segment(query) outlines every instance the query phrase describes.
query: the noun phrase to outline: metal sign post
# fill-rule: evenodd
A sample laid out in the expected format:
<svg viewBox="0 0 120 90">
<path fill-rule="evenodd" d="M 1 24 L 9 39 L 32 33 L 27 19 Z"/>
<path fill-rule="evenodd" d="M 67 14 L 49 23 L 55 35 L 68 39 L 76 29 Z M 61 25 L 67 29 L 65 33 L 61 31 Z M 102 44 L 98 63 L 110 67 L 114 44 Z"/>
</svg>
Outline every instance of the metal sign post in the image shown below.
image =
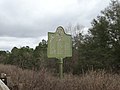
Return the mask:
<svg viewBox="0 0 120 90">
<path fill-rule="evenodd" d="M 59 59 L 59 75 L 62 80 L 63 76 L 63 59 L 61 59 L 63 58 Z"/>
<path fill-rule="evenodd" d="M 59 69 L 60 71 L 59 70 L 60 74 L 60 78 L 63 78 L 63 59 L 66 57 L 71 57 L 72 55 L 72 39 L 71 35 L 66 34 L 64 31 L 63 27 L 59 26 L 56 31 L 55 33 L 49 32 L 48 33 L 48 43 L 47 54 L 48 58 L 55 58 L 59 59 Z"/>
</svg>

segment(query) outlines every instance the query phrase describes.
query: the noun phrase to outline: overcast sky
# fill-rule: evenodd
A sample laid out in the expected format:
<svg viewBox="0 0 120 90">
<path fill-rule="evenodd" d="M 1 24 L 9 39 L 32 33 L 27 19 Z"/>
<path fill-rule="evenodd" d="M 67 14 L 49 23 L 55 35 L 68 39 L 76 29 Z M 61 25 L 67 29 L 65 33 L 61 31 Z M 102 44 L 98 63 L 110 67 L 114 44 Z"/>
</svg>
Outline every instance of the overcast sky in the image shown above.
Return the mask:
<svg viewBox="0 0 120 90">
<path fill-rule="evenodd" d="M 0 50 L 10 50 L 15 46 L 20 47 L 25 46 L 29 46 L 33 48 L 38 45 L 41 40 L 43 39 L 47 39 L 47 33 L 50 32 L 54 32 L 56 28 L 60 25 L 64 26 L 62 27 L 66 27 L 70 24 L 74 25 L 78 23 L 86 27 L 90 27 L 90 22 L 91 24 L 92 19 L 96 18 L 97 15 L 99 15 L 101 10 L 102 10 L 109 5 L 110 0 L 0 0 Z"/>
</svg>

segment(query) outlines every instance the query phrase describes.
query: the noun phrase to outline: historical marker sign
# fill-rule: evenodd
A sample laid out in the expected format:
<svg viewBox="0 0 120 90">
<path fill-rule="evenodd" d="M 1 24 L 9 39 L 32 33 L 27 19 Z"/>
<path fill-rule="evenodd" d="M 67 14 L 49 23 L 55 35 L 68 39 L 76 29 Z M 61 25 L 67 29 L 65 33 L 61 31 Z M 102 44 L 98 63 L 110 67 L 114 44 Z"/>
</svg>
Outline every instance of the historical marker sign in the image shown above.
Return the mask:
<svg viewBox="0 0 120 90">
<path fill-rule="evenodd" d="M 48 33 L 48 47 L 47 54 L 48 58 L 58 58 L 58 59 L 67 57 L 71 57 L 72 55 L 72 42 L 71 35 L 69 35 L 65 33 L 63 28 L 60 26 L 59 26 L 56 31 L 55 33 L 49 32 Z"/>
<path fill-rule="evenodd" d="M 48 33 L 48 45 L 47 54 L 48 58 L 55 58 L 59 59 L 59 68 L 60 72 L 58 73 L 60 73 L 60 77 L 62 80 L 63 76 L 63 58 L 67 57 L 71 57 L 72 55 L 72 40 L 71 35 L 66 34 L 64 31 L 63 27 L 59 26 L 61 27 L 58 27 L 55 33 L 49 32 Z"/>
</svg>

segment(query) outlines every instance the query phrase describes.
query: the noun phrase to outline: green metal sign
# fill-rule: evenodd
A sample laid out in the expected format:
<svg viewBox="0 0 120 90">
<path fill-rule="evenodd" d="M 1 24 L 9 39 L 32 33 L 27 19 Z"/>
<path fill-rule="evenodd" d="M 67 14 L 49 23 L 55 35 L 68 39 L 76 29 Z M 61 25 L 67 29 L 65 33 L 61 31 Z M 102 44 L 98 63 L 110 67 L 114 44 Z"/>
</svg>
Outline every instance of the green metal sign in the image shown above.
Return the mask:
<svg viewBox="0 0 120 90">
<path fill-rule="evenodd" d="M 71 57 L 72 55 L 72 42 L 71 35 L 66 34 L 64 31 L 63 27 L 59 26 L 56 31 L 55 33 L 49 32 L 48 33 L 48 45 L 47 54 L 48 58 L 58 58 L 59 59 L 67 57 Z"/>
<path fill-rule="evenodd" d="M 59 59 L 59 71 L 60 77 L 62 80 L 63 76 L 63 58 L 67 57 L 71 57 L 72 55 L 72 40 L 71 35 L 66 34 L 64 31 L 63 27 L 59 26 L 56 31 L 55 33 L 49 32 L 48 33 L 48 45 L 47 54 L 48 58 L 55 58 Z"/>
</svg>

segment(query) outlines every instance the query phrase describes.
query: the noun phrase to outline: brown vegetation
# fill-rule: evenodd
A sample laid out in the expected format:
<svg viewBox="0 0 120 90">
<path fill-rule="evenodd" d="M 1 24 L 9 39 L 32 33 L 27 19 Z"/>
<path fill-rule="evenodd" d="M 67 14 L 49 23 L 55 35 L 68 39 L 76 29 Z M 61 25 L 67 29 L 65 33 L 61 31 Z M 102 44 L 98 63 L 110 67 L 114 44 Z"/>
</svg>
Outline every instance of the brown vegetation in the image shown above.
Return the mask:
<svg viewBox="0 0 120 90">
<path fill-rule="evenodd" d="M 49 72 L 45 69 L 41 69 L 41 70 L 37 72 L 30 70 L 23 70 L 14 66 L 8 65 L 0 65 L 0 73 L 6 73 L 8 77 L 8 83 L 9 87 L 14 88 L 16 88 L 11 90 L 120 90 L 120 75 L 116 74 L 113 74 L 107 73 L 104 71 L 90 71 L 85 74 L 84 74 L 77 76 L 70 74 L 66 74 L 64 75 L 64 79 L 60 80 L 57 76 L 55 76 Z"/>
</svg>

